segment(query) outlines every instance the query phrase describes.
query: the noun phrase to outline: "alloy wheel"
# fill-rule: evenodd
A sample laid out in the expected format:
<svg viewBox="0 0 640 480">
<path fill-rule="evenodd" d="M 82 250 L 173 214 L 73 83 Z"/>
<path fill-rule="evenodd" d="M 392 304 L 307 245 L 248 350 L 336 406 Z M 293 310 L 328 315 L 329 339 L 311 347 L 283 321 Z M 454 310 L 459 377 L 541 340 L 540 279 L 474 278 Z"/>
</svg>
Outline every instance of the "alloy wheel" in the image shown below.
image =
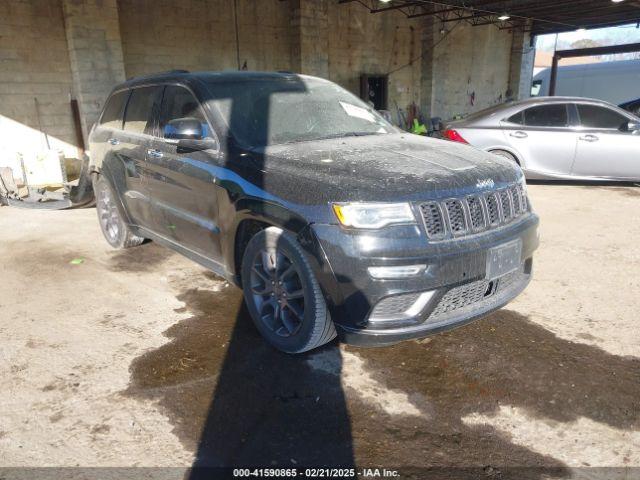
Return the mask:
<svg viewBox="0 0 640 480">
<path fill-rule="evenodd" d="M 253 300 L 261 321 L 271 331 L 281 337 L 289 337 L 295 335 L 302 325 L 304 317 L 304 292 L 299 272 L 293 262 L 280 250 L 269 252 L 263 249 L 256 254 L 252 265 L 250 282 Z"/>
<path fill-rule="evenodd" d="M 108 186 L 107 186 L 105 182 L 100 182 L 101 184 L 98 189 L 96 206 L 98 210 L 99 218 L 103 230 L 110 242 L 117 242 L 119 236 L 120 226 L 120 220 L 119 213 Z"/>
</svg>

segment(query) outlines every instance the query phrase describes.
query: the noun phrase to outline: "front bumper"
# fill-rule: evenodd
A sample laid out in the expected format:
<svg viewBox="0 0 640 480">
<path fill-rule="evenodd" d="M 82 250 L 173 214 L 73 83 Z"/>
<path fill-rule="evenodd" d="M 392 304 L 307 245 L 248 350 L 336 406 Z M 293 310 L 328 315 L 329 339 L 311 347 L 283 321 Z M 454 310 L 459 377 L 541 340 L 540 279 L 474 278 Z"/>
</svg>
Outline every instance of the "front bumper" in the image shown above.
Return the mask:
<svg viewBox="0 0 640 480">
<path fill-rule="evenodd" d="M 502 228 L 467 237 L 448 241 L 428 243 L 418 226 L 397 226 L 372 233 L 347 231 L 335 225 L 312 225 L 313 233 L 326 260 L 325 268 L 320 280 L 328 299 L 328 305 L 340 336 L 349 344 L 384 345 L 412 338 L 419 338 L 467 323 L 503 306 L 524 290 L 531 278 L 533 252 L 538 246 L 538 217 L 531 213 Z M 505 278 L 486 280 L 487 250 L 519 238 L 522 245 L 519 270 L 509 274 L 507 287 Z M 391 298 L 399 299 L 413 294 L 413 299 L 423 292 L 432 292 L 427 302 L 410 311 L 411 315 L 395 321 L 375 321 L 371 316 L 381 301 Z M 394 266 L 426 264 L 428 269 L 420 276 L 389 280 L 373 279 L 366 270 L 371 266 Z M 452 299 L 456 293 L 465 296 L 465 288 L 480 296 L 469 304 Z M 452 301 L 455 308 L 444 308 L 441 304 Z M 484 287 L 491 289 L 490 295 L 481 295 Z"/>
</svg>

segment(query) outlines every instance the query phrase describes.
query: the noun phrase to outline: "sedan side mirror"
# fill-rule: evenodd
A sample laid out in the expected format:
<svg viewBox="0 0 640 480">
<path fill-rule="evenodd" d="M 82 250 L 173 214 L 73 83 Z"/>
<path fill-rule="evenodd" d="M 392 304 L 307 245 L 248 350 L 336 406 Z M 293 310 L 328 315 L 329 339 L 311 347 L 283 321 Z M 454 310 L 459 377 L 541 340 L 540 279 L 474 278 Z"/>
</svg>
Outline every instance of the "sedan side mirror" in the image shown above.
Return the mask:
<svg viewBox="0 0 640 480">
<path fill-rule="evenodd" d="M 191 117 L 185 117 L 172 120 L 168 122 L 164 128 L 163 134 L 165 139 L 171 143 L 175 143 L 180 148 L 190 150 L 203 150 L 216 148 L 216 142 L 211 138 L 206 136 L 205 130 L 208 126 L 202 123 L 199 119 Z"/>
<path fill-rule="evenodd" d="M 640 131 L 640 121 L 631 120 L 625 125 L 625 130 L 629 132 L 636 132 Z"/>
</svg>

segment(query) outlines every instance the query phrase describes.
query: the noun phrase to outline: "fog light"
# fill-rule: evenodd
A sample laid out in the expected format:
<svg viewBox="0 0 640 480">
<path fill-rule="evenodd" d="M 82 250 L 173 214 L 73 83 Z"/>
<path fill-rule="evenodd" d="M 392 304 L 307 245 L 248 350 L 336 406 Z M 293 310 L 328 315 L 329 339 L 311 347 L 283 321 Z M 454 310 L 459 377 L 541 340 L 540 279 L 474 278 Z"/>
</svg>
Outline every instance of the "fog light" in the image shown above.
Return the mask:
<svg viewBox="0 0 640 480">
<path fill-rule="evenodd" d="M 371 277 L 377 279 L 394 279 L 410 277 L 416 277 L 422 275 L 426 271 L 427 265 L 420 265 L 386 266 L 368 267 L 368 272 Z"/>
<path fill-rule="evenodd" d="M 424 292 L 399 295 L 384 298 L 377 303 L 369 317 L 370 322 L 395 322 L 405 320 L 410 320 L 420 315 L 434 295 L 436 290 Z"/>
</svg>

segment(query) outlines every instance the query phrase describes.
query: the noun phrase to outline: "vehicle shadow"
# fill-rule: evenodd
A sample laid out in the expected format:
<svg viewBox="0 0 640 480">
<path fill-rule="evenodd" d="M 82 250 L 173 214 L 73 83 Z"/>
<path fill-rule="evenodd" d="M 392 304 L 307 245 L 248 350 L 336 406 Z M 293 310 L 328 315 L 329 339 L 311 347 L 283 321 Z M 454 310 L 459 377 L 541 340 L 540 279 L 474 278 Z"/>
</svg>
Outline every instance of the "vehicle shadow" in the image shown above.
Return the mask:
<svg viewBox="0 0 640 480">
<path fill-rule="evenodd" d="M 352 437 L 344 393 L 340 381 L 341 353 L 334 343 L 319 350 L 330 356 L 336 370 L 330 374 L 312 369 L 302 356 L 287 355 L 272 348 L 259 335 L 244 304 L 240 289 L 229 287 L 216 293 L 207 290 L 189 289 L 178 296 L 192 316 L 169 329 L 166 333 L 171 342 L 137 359 L 131 367 L 132 379 L 130 394 L 158 400 L 174 425 L 175 432 L 188 448 L 196 451 L 192 479 L 208 473 L 203 467 L 244 467 L 353 466 Z"/>
</svg>

